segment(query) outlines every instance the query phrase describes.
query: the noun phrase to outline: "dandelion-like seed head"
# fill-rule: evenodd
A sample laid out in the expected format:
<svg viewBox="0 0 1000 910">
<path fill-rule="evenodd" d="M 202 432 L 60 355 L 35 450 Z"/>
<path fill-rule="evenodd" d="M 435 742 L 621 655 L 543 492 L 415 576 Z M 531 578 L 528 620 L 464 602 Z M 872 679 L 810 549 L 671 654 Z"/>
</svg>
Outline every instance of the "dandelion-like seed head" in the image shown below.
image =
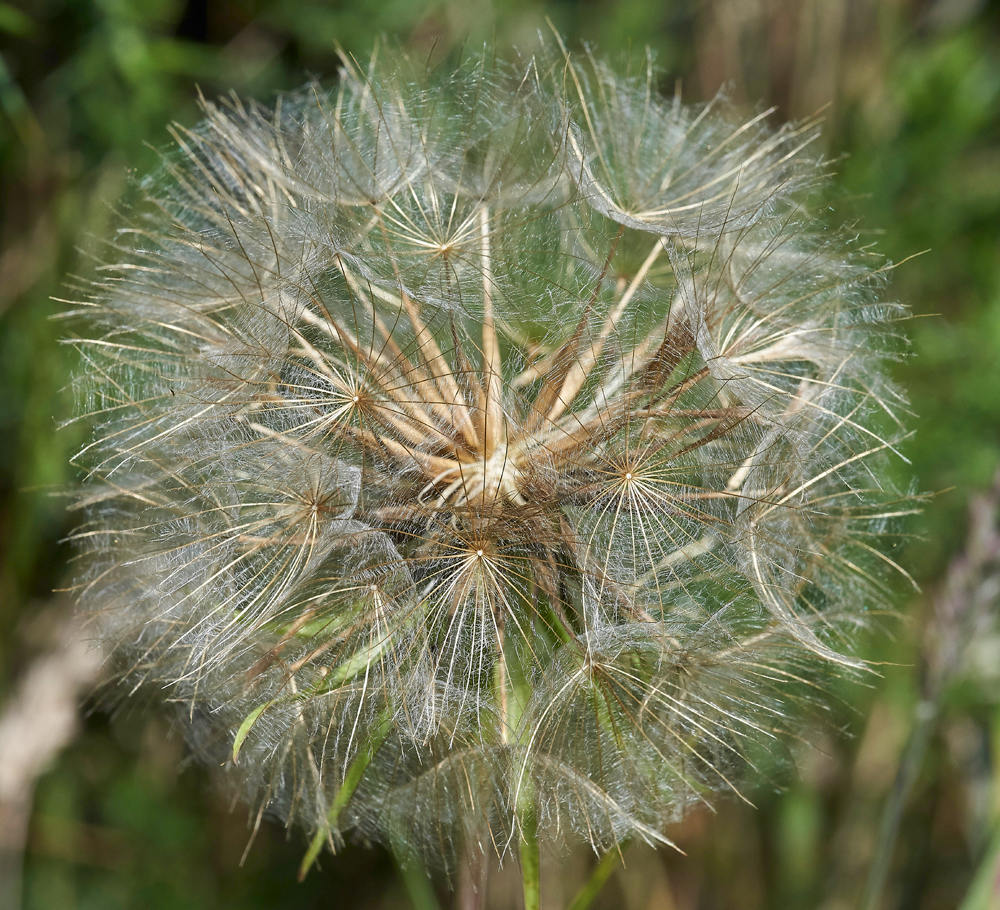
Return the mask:
<svg viewBox="0 0 1000 910">
<path fill-rule="evenodd" d="M 97 432 L 79 460 L 86 468 L 80 590 L 123 686 L 159 692 L 183 713 L 196 748 L 222 756 L 262 810 L 302 822 L 334 847 L 349 828 L 448 865 L 471 844 L 505 853 L 530 824 L 552 845 L 580 838 L 605 851 L 630 836 L 653 841 L 693 803 L 754 778 L 762 754 L 780 749 L 829 675 L 860 666 L 851 644 L 866 611 L 884 600 L 889 559 L 879 538 L 903 509 L 885 479 L 884 460 L 901 435 L 901 399 L 882 372 L 898 312 L 873 300 L 877 282 L 863 252 L 816 218 L 807 201 L 824 168 L 806 152 L 816 129 L 737 120 L 721 102 L 691 108 L 658 96 L 651 79 L 619 76 L 603 63 L 546 52 L 509 66 L 474 58 L 447 76 L 406 77 L 389 66 L 345 67 L 333 91 L 313 86 L 267 110 L 237 101 L 206 105 L 203 125 L 175 132 L 177 146 L 118 236 L 82 308 L 95 330 L 78 342 L 85 364 L 80 384 Z"/>
</svg>

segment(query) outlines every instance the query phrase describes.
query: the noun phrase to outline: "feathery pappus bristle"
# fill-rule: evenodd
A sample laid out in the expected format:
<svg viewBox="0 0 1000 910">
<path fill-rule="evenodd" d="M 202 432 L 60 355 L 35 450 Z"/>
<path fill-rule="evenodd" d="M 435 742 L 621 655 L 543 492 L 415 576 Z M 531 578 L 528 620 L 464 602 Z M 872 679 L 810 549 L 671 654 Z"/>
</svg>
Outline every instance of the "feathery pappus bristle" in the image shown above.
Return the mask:
<svg viewBox="0 0 1000 910">
<path fill-rule="evenodd" d="M 781 750 L 824 696 L 825 680 L 864 667 L 853 650 L 857 631 L 886 598 L 895 565 L 882 538 L 911 507 L 887 479 L 886 463 L 904 434 L 905 401 L 885 376 L 884 361 L 899 350 L 899 309 L 876 301 L 881 272 L 868 253 L 818 217 L 810 201 L 826 169 L 809 151 L 816 124 L 771 128 L 763 115 L 741 121 L 721 100 L 695 108 L 658 95 L 652 77 L 623 77 L 603 62 L 548 50 L 506 65 L 484 54 L 447 73 L 412 73 L 405 60 L 346 66 L 331 91 L 313 85 L 267 109 L 235 100 L 204 104 L 204 123 L 175 131 L 176 145 L 107 249 L 104 267 L 81 301 L 81 409 L 96 431 L 77 461 L 85 470 L 79 591 L 122 693 L 143 689 L 176 704 L 197 750 L 227 760 L 230 775 L 264 811 L 300 823 L 333 847 L 349 829 L 447 867 L 472 843 L 504 855 L 530 825 L 551 846 L 584 839 L 603 852 L 631 837 L 663 843 L 665 826 L 716 791 L 740 792 L 769 752 Z"/>
</svg>

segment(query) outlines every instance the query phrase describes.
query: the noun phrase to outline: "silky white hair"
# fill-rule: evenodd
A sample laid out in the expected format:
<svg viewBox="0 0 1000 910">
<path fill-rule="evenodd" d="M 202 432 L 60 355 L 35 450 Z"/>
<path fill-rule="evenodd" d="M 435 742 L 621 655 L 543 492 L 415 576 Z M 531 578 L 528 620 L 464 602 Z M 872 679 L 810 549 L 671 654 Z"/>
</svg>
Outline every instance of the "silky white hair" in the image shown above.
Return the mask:
<svg viewBox="0 0 1000 910">
<path fill-rule="evenodd" d="M 263 810 L 300 822 L 333 847 L 347 828 L 448 866 L 469 840 L 506 852 L 527 812 L 550 845 L 584 839 L 603 852 L 631 836 L 654 842 L 691 804 L 754 779 L 822 701 L 830 678 L 864 667 L 853 651 L 857 631 L 888 597 L 893 526 L 912 507 L 887 479 L 887 459 L 902 438 L 905 403 L 884 373 L 884 360 L 900 351 L 900 309 L 875 300 L 885 269 L 843 230 L 831 227 L 811 202 L 827 168 L 809 152 L 816 124 L 770 127 L 766 114 L 740 121 L 722 100 L 691 108 L 657 94 L 652 70 L 639 79 L 557 49 L 507 64 L 483 54 L 446 73 L 419 73 L 403 58 L 343 69 L 332 91 L 313 85 L 267 109 L 235 100 L 205 104 L 200 127 L 175 130 L 176 149 L 143 188 L 81 304 L 81 410 L 96 429 L 77 461 L 85 470 L 79 590 L 122 692 L 151 691 L 179 706 L 195 748 L 228 761 L 230 775 Z"/>
</svg>

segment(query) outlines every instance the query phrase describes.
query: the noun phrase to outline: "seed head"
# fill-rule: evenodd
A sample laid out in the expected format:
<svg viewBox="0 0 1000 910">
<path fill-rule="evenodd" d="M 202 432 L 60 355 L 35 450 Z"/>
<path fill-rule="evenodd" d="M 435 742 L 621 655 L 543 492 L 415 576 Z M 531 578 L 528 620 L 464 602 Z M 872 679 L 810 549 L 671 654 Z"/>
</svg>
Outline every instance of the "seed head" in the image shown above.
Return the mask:
<svg viewBox="0 0 1000 910">
<path fill-rule="evenodd" d="M 737 120 L 721 101 L 694 108 L 660 98 L 651 80 L 616 75 L 606 64 L 548 52 L 507 65 L 474 58 L 447 75 L 405 75 L 406 63 L 344 69 L 332 92 L 313 86 L 268 108 L 205 102 L 202 126 L 175 132 L 177 145 L 116 238 L 82 308 L 89 320 L 80 388 L 96 434 L 79 459 L 87 470 L 80 601 L 94 616 L 118 680 L 178 704 L 197 748 L 228 757 L 231 773 L 264 810 L 301 822 L 333 845 L 348 828 L 447 864 L 469 840 L 507 849 L 527 812 L 551 844 L 581 837 L 603 851 L 630 836 L 662 842 L 664 826 L 715 790 L 738 790 L 764 753 L 779 749 L 831 674 L 862 666 L 851 653 L 855 629 L 886 591 L 878 538 L 897 513 L 882 464 L 900 434 L 900 399 L 881 371 L 898 312 L 873 300 L 876 281 L 863 253 L 809 210 L 809 194 L 825 169 L 806 152 L 816 128 Z"/>
</svg>

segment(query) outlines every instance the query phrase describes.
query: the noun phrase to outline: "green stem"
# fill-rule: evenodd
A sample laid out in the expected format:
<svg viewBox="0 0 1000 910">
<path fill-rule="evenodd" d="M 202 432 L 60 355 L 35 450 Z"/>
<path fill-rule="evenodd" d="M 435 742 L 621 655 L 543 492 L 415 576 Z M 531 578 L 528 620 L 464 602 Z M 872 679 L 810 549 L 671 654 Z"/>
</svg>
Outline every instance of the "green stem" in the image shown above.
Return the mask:
<svg viewBox="0 0 1000 910">
<path fill-rule="evenodd" d="M 441 910 L 430 876 L 425 867 L 411 857 L 404 861 L 401 857 L 399 851 L 393 849 L 393 856 L 396 866 L 414 910 Z"/>
<path fill-rule="evenodd" d="M 502 718 L 502 740 L 506 745 L 508 736 L 514 736 L 514 754 L 526 760 L 523 754 L 524 742 L 517 741 L 526 734 L 521 724 L 521 713 L 530 702 L 531 694 L 530 685 L 517 658 L 517 648 L 507 650 L 502 626 L 501 628 L 497 669 L 494 679 L 498 704 Z M 538 838 L 538 821 L 533 786 L 529 767 L 522 767 L 517 779 L 516 810 L 520 830 L 519 847 L 525 910 L 540 910 L 540 856 Z M 529 642 L 533 653 L 536 642 Z"/>
<path fill-rule="evenodd" d="M 610 850 L 602 857 L 586 882 L 570 904 L 568 910 L 587 910 L 596 898 L 611 875 L 618 867 L 627 846 L 627 841 L 620 844 L 615 848 Z"/>
<path fill-rule="evenodd" d="M 519 845 L 523 886 L 525 910 L 540 910 L 540 859 L 537 832 L 537 818 L 533 807 L 522 804 L 520 816 L 521 836 Z"/>
<path fill-rule="evenodd" d="M 1000 902 L 1000 828 L 994 834 L 988 850 L 959 909 L 960 910 L 993 910 Z"/>
<path fill-rule="evenodd" d="M 937 716 L 937 705 L 931 701 L 923 701 L 917 707 L 917 715 L 883 813 L 869 874 L 860 905 L 863 910 L 878 910 L 888 876 L 904 811 L 909 798 L 919 775 L 932 734 Z"/>
<path fill-rule="evenodd" d="M 300 867 L 298 877 L 302 881 L 320 853 L 324 842 L 331 837 L 331 832 L 336 826 L 338 818 L 359 785 L 372 758 L 385 740 L 391 726 L 390 718 L 384 717 L 363 745 L 349 765 L 345 773 L 343 782 L 334 799 L 323 824 L 315 834 Z"/>
</svg>

